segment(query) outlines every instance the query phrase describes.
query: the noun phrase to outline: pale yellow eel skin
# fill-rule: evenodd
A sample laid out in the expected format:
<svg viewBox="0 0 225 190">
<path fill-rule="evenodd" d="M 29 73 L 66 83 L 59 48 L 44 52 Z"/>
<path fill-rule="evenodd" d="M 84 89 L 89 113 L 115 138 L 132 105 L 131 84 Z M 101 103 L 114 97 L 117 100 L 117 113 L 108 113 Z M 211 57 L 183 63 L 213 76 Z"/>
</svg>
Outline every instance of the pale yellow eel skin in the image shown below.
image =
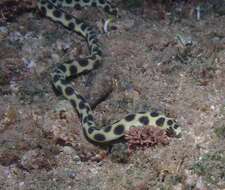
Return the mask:
<svg viewBox="0 0 225 190">
<path fill-rule="evenodd" d="M 38 7 L 43 14 L 52 20 L 61 24 L 68 29 L 77 33 L 84 37 L 87 41 L 89 47 L 90 53 L 86 58 L 82 58 L 61 64 L 55 68 L 52 74 L 52 81 L 55 88 L 58 91 L 71 103 L 78 113 L 81 120 L 85 135 L 92 141 L 99 143 L 104 143 L 116 140 L 124 136 L 125 132 L 129 130 L 132 127 L 141 127 L 154 126 L 162 128 L 160 129 L 165 129 L 168 134 L 173 136 L 180 137 L 181 135 L 181 129 L 175 120 L 157 112 L 144 112 L 126 115 L 126 117 L 108 126 L 105 126 L 100 128 L 96 126 L 90 106 L 85 100 L 72 86 L 69 79 L 74 78 L 79 74 L 90 71 L 96 68 L 102 60 L 102 50 L 96 34 L 91 27 L 78 19 L 68 14 L 61 9 L 61 7 L 68 7 L 81 8 L 87 6 L 102 7 L 108 14 L 117 15 L 117 10 L 113 8 L 108 1 L 104 0 L 38 0 Z"/>
</svg>

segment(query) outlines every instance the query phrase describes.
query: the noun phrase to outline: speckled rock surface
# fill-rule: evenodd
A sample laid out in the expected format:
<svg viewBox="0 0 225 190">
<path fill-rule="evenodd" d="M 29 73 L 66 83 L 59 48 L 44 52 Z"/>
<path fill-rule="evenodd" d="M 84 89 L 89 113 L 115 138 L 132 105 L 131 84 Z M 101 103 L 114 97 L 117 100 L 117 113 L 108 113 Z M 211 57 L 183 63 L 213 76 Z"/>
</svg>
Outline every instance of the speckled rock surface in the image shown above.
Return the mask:
<svg viewBox="0 0 225 190">
<path fill-rule="evenodd" d="M 114 21 L 117 29 L 109 34 L 100 36 L 104 51 L 104 62 L 101 67 L 85 76 L 80 76 L 73 83 L 79 91 L 95 107 L 94 114 L 99 125 L 110 123 L 124 116 L 130 112 L 143 111 L 154 109 L 164 112 L 177 119 L 183 130 L 181 139 L 170 139 L 169 145 L 150 148 L 133 152 L 125 163 L 114 162 L 105 150 L 88 142 L 83 135 L 79 118 L 70 104 L 61 97 L 55 96 L 50 81 L 50 73 L 55 64 L 64 60 L 69 57 L 84 56 L 88 53 L 86 42 L 79 36 L 73 33 L 41 16 L 38 12 L 21 15 L 17 20 L 0 27 L 0 189 L 5 190 L 19 189 L 23 190 L 40 189 L 110 190 L 185 189 L 225 189 L 225 57 L 225 29 L 224 16 L 209 12 L 204 14 L 200 20 L 196 20 L 195 14 L 173 21 L 169 13 L 165 13 L 164 19 L 152 17 L 147 14 L 152 8 L 145 8 L 145 11 L 131 11 L 121 6 L 121 17 Z M 98 10 L 92 9 L 81 15 L 90 23 L 95 26 L 97 21 L 105 16 L 97 14 Z M 88 19 L 95 13 L 97 18 Z M 103 95 L 105 101 L 99 101 Z"/>
</svg>

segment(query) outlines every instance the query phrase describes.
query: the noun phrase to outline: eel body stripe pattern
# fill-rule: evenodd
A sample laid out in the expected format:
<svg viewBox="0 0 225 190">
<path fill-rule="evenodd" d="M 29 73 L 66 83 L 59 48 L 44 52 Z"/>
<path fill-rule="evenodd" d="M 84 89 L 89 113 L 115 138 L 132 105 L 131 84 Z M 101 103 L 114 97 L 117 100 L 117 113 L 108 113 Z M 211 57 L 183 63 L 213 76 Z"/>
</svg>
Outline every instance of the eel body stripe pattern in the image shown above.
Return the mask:
<svg viewBox="0 0 225 190">
<path fill-rule="evenodd" d="M 144 112 L 126 115 L 126 117 L 108 126 L 105 126 L 100 128 L 96 126 L 90 106 L 86 101 L 73 87 L 70 82 L 69 78 L 74 78 L 79 74 L 90 71 L 98 66 L 102 61 L 102 54 L 101 45 L 94 30 L 90 26 L 78 19 L 66 13 L 61 7 L 73 7 L 77 9 L 88 6 L 100 7 L 109 14 L 113 15 L 117 15 L 117 10 L 113 8 L 109 2 L 105 0 L 38 0 L 37 4 L 42 14 L 54 21 L 61 24 L 68 29 L 77 33 L 84 37 L 87 41 L 90 54 L 84 58 L 79 58 L 70 62 L 66 62 L 59 65 L 54 69 L 51 75 L 53 85 L 57 91 L 59 91 L 72 105 L 78 113 L 86 136 L 92 141 L 99 143 L 104 143 L 116 140 L 123 136 L 131 127 L 155 126 L 166 130 L 168 134 L 179 137 L 181 134 L 181 129 L 175 120 L 157 112 Z"/>
</svg>

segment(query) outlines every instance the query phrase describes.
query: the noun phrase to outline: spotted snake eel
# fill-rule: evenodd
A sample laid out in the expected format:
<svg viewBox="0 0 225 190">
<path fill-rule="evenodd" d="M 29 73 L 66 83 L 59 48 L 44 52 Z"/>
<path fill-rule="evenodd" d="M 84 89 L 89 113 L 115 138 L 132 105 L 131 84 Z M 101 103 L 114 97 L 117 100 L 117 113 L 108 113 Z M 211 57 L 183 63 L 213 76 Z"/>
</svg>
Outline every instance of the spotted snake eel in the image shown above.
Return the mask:
<svg viewBox="0 0 225 190">
<path fill-rule="evenodd" d="M 102 50 L 95 31 L 88 25 L 82 21 L 66 13 L 61 7 L 72 7 L 78 9 L 89 6 L 99 7 L 109 14 L 113 15 L 117 15 L 117 10 L 111 6 L 110 2 L 106 0 L 37 0 L 37 4 L 42 14 L 54 21 L 61 24 L 68 29 L 77 33 L 86 39 L 89 49 L 90 54 L 86 57 L 77 59 L 69 62 L 65 62 L 55 67 L 51 75 L 54 88 L 68 100 L 76 110 L 78 112 L 83 128 L 86 137 L 90 140 L 97 143 L 104 143 L 113 141 L 121 138 L 132 127 L 156 126 L 166 130 L 167 134 L 179 137 L 181 134 L 181 129 L 174 119 L 168 117 L 163 114 L 154 111 L 150 112 L 142 112 L 128 115 L 124 118 L 110 125 L 99 128 L 96 126 L 90 106 L 84 98 L 73 88 L 69 79 L 74 78 L 80 74 L 85 73 L 94 69 L 102 62 Z"/>
</svg>

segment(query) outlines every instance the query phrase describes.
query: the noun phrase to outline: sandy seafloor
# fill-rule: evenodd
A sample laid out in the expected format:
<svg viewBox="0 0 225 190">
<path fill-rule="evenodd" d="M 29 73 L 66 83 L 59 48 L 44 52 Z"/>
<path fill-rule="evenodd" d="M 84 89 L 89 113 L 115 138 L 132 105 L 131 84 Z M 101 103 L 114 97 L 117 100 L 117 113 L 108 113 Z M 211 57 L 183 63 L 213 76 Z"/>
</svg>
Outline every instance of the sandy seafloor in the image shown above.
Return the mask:
<svg viewBox="0 0 225 190">
<path fill-rule="evenodd" d="M 54 65 L 70 58 L 87 55 L 88 51 L 86 43 L 82 37 L 43 17 L 37 12 L 23 14 L 14 21 L 0 27 L 0 190 L 34 190 L 39 189 L 58 190 L 153 190 L 157 189 L 168 190 L 172 189 L 179 190 L 225 190 L 225 29 L 225 17 L 212 12 L 207 12 L 197 21 L 195 14 L 186 16 L 178 15 L 178 19 L 171 19 L 171 15 L 166 13 L 164 18 L 159 18 L 153 13 L 147 14 L 151 7 L 143 13 L 120 8 L 120 17 L 113 22 L 117 29 L 99 37 L 104 49 L 104 62 L 98 69 L 86 75 L 80 76 L 73 83 L 77 90 L 93 105 L 105 94 L 110 94 L 95 107 L 94 114 L 98 124 L 106 124 L 123 117 L 128 113 L 152 109 L 161 111 L 172 117 L 176 118 L 182 129 L 182 139 L 171 138 L 168 146 L 158 146 L 133 152 L 125 163 L 116 162 L 99 147 L 91 144 L 83 137 L 80 120 L 70 104 L 61 97 L 54 94 L 50 81 L 50 74 Z M 97 10 L 91 9 L 83 11 L 78 15 L 93 26 L 105 16 Z M 72 14 L 77 15 L 73 10 Z"/>
</svg>

